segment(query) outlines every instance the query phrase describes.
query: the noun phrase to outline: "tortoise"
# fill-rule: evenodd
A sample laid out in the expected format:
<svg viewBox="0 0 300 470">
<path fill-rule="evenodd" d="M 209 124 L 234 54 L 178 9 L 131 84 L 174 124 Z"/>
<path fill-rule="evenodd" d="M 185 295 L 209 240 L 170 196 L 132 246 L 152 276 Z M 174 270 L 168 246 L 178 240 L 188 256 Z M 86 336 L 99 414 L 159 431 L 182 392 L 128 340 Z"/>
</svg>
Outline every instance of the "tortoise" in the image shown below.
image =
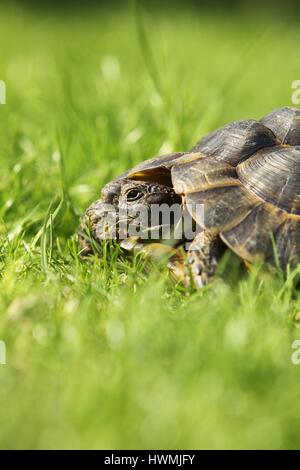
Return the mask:
<svg viewBox="0 0 300 470">
<path fill-rule="evenodd" d="M 88 225 L 91 238 L 97 240 L 110 237 L 112 227 L 107 218 L 106 205 L 116 208 L 119 215 L 121 208 L 129 210 L 145 207 L 149 210 L 154 205 L 179 205 L 183 213 L 189 214 L 198 231 L 187 244 L 184 236 L 167 245 L 163 237 L 152 243 L 138 236 L 128 238 L 120 230 L 120 215 L 115 218 L 117 229 L 115 237 L 125 249 L 144 249 L 150 255 L 161 246 L 161 253 L 170 250 L 169 267 L 178 279 L 191 281 L 197 288 L 206 285 L 213 277 L 224 249 L 229 248 L 248 265 L 261 258 L 268 266 L 280 266 L 284 271 L 288 265 L 295 267 L 300 261 L 300 109 L 284 107 L 267 114 L 260 121 L 252 119 L 235 121 L 205 136 L 188 152 L 173 153 L 153 158 L 142 163 L 118 177 L 103 188 L 100 198 L 87 209 L 82 223 L 81 237 L 85 252 L 92 246 L 84 234 Z M 202 207 L 202 217 L 195 209 L 198 204 Z M 136 218 L 128 215 L 127 222 Z M 174 229 L 175 221 L 169 223 Z"/>
</svg>

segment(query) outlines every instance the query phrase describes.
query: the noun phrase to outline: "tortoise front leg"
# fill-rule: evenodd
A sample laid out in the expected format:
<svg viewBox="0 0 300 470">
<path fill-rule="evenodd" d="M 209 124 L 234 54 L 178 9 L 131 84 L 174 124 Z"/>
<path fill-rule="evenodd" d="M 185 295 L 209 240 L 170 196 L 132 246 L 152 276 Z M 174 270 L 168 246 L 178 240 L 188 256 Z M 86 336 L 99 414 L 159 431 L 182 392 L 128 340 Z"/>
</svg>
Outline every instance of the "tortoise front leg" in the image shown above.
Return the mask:
<svg viewBox="0 0 300 470">
<path fill-rule="evenodd" d="M 160 243 L 152 243 L 146 244 L 140 243 L 136 240 L 130 239 L 121 242 L 121 246 L 127 250 L 132 250 L 136 253 L 143 253 L 146 257 L 155 261 L 165 256 L 169 258 L 168 267 L 172 276 L 176 281 L 181 283 L 186 287 L 195 286 L 193 287 L 200 288 L 207 284 L 212 278 L 216 270 L 220 258 L 224 250 L 224 246 L 219 237 L 215 236 L 206 231 L 203 233 L 198 234 L 190 245 L 187 252 L 180 248 L 176 248 Z"/>
<path fill-rule="evenodd" d="M 205 231 L 198 234 L 190 245 L 187 254 L 188 267 L 191 281 L 197 289 L 205 285 L 213 278 L 221 256 L 224 250 L 224 246 L 219 237 L 207 231 Z"/>
</svg>

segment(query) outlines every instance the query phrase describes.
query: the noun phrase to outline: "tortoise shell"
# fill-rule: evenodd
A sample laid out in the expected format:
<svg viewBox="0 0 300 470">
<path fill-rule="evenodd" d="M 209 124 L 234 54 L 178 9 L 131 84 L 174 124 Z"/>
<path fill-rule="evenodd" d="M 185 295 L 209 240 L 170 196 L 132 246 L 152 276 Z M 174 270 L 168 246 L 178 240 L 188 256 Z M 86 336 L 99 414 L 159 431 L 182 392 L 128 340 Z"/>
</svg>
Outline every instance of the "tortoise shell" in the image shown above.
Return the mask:
<svg viewBox="0 0 300 470">
<path fill-rule="evenodd" d="M 253 262 L 257 257 L 261 257 L 271 264 L 275 264 L 277 256 L 282 267 L 286 267 L 288 263 L 294 265 L 300 262 L 300 109 L 285 107 L 276 110 L 259 120 L 241 120 L 225 126 L 208 135 L 198 142 L 190 151 L 157 157 L 144 162 L 120 176 L 122 178 L 157 181 L 174 187 L 176 193 L 180 195 L 184 204 L 190 209 L 195 203 L 204 205 L 204 228 L 219 236 L 228 247 L 247 262 Z M 198 214 L 191 214 L 196 219 Z"/>
</svg>

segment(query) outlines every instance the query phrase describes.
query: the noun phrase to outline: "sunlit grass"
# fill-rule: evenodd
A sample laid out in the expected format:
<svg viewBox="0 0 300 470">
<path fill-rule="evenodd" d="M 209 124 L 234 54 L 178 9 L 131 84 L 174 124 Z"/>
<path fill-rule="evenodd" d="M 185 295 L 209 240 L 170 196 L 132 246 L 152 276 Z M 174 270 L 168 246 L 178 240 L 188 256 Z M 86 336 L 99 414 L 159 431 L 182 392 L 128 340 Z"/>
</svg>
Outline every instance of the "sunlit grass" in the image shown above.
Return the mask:
<svg viewBox="0 0 300 470">
<path fill-rule="evenodd" d="M 93 257 L 88 261 L 81 260 L 75 234 L 81 213 L 98 194 L 103 184 L 134 164 L 155 154 L 189 148 L 204 134 L 229 121 L 245 118 L 257 118 L 277 107 L 290 104 L 291 82 L 299 77 L 299 27 L 281 19 L 264 16 L 216 14 L 194 10 L 149 11 L 143 14 L 143 24 L 132 8 L 60 16 L 49 11 L 47 15 L 18 9 L 0 11 L 0 80 L 6 80 L 8 104 L 0 106 L 1 139 L 0 144 L 1 177 L 0 182 L 0 337 L 7 345 L 7 365 L 0 367 L 0 448 L 207 448 L 299 448 L 299 368 L 291 363 L 291 344 L 300 334 L 298 326 L 300 299 L 292 272 L 286 280 L 257 268 L 247 275 L 233 256 L 224 260 L 222 271 L 214 282 L 202 291 L 192 293 L 172 284 L 163 266 L 154 266 L 148 275 L 142 259 L 118 258 L 111 247 L 101 259 Z"/>
</svg>

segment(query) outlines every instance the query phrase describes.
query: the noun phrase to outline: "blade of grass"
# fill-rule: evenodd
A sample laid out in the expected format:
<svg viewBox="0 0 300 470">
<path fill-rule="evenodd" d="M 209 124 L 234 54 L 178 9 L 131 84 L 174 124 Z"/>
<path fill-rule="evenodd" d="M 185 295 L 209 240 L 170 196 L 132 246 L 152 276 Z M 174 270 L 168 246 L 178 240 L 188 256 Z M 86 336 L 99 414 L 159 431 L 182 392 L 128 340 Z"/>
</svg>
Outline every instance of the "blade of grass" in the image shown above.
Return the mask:
<svg viewBox="0 0 300 470">
<path fill-rule="evenodd" d="M 45 274 L 46 274 L 48 270 L 48 266 L 47 245 L 47 231 L 51 224 L 52 227 L 52 222 L 51 211 L 53 204 L 53 200 L 49 205 L 45 216 L 43 225 L 41 231 L 41 238 L 40 242 L 41 254 L 41 266 L 44 273 Z"/>
</svg>

